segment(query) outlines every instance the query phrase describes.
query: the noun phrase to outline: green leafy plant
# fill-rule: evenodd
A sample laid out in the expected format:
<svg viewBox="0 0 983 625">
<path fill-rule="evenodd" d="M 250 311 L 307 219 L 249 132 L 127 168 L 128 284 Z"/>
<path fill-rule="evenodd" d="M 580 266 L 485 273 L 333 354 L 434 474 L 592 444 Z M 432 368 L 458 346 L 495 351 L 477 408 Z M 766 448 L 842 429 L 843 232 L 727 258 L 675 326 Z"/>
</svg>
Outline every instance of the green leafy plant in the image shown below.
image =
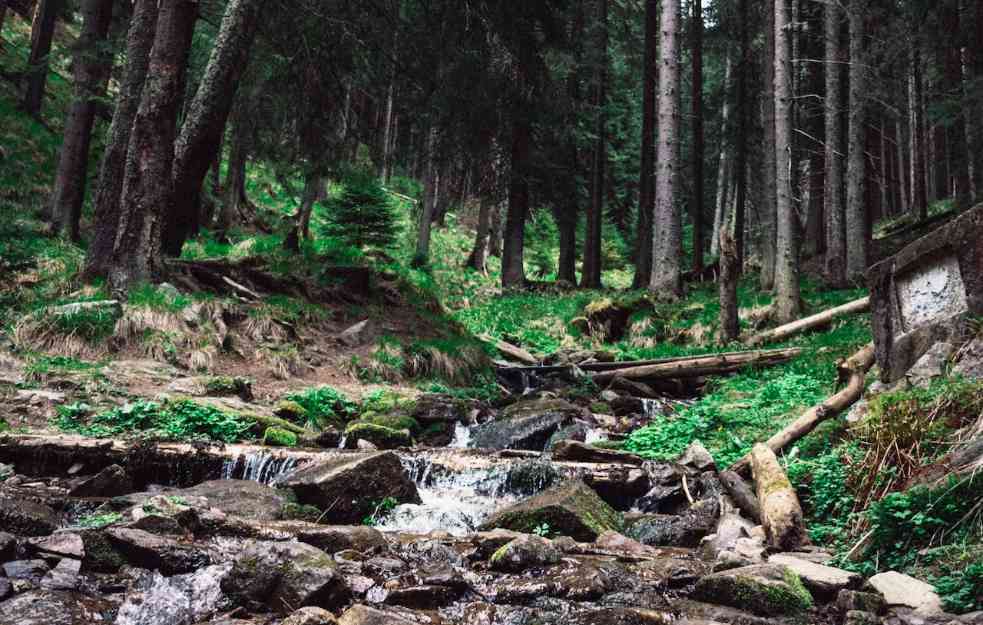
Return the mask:
<svg viewBox="0 0 983 625">
<path fill-rule="evenodd" d="M 122 520 L 122 514 L 115 512 L 109 512 L 98 514 L 90 514 L 79 519 L 78 524 L 80 527 L 90 529 L 100 529 L 118 522 Z"/>
<path fill-rule="evenodd" d="M 547 523 L 543 523 L 533 528 L 533 534 L 541 537 L 548 538 L 553 532 L 551 526 Z"/>
<path fill-rule="evenodd" d="M 398 501 L 392 497 L 386 497 L 376 503 L 373 512 L 362 520 L 362 524 L 366 526 L 375 526 L 381 523 L 382 520 L 397 507 Z"/>
<path fill-rule="evenodd" d="M 288 394 L 285 399 L 296 403 L 305 410 L 306 425 L 314 425 L 318 427 L 329 425 L 341 427 L 348 421 L 357 414 L 357 405 L 342 393 L 330 386 L 325 385 L 296 393 Z"/>
<path fill-rule="evenodd" d="M 170 440 L 207 439 L 230 443 L 240 440 L 251 424 L 234 414 L 210 406 L 198 404 L 190 400 L 179 400 L 160 403 L 142 400 L 86 418 L 89 408 L 84 404 L 73 404 L 59 408 L 56 423 L 61 430 L 99 438 L 113 437 L 128 433 L 138 433 L 146 436 Z"/>
</svg>

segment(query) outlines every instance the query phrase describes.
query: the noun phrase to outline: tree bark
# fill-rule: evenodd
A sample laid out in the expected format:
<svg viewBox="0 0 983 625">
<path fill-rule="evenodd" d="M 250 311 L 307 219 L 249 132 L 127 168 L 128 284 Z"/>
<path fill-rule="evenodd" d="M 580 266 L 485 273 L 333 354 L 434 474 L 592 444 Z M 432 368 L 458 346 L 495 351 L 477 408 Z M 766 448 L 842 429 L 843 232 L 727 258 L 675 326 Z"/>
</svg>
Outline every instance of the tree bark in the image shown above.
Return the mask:
<svg viewBox="0 0 983 625">
<path fill-rule="evenodd" d="M 680 0 L 662 0 L 661 6 L 662 48 L 660 77 L 659 128 L 655 193 L 656 201 L 654 228 L 652 274 L 649 289 L 661 298 L 677 299 L 683 295 L 681 265 L 682 249 L 681 216 L 677 206 L 676 188 L 679 159 L 680 63 L 680 50 L 679 39 L 681 16 Z"/>
<path fill-rule="evenodd" d="M 776 196 L 777 224 L 775 286 L 775 309 L 778 320 L 783 323 L 790 322 L 801 315 L 801 300 L 799 288 L 798 220 L 795 214 L 792 193 L 792 131 L 791 52 L 789 12 L 785 0 L 775 0 L 774 6 L 775 22 L 775 130 Z"/>
<path fill-rule="evenodd" d="M 72 241 L 80 241 L 79 223 L 85 194 L 88 171 L 88 160 L 97 99 L 103 95 L 111 67 L 112 57 L 105 44 L 112 16 L 113 0 L 85 0 L 79 8 L 83 18 L 82 28 L 75 48 L 74 67 L 74 97 L 65 121 L 65 130 L 56 173 L 50 208 L 55 232 L 65 232 Z"/>
<path fill-rule="evenodd" d="M 501 166 L 501 159 L 497 143 L 494 139 L 487 140 L 487 157 L 491 166 L 482 175 L 479 184 L 480 201 L 478 222 L 474 246 L 465 265 L 483 274 L 487 273 L 487 259 L 489 255 L 490 239 L 492 235 L 492 214 L 497 208 L 499 190 L 499 174 Z"/>
<path fill-rule="evenodd" d="M 765 58 L 763 75 L 764 91 L 762 102 L 762 113 L 764 164 L 762 179 L 763 189 L 760 222 L 761 237 L 759 245 L 762 259 L 761 263 L 760 286 L 763 291 L 771 291 L 775 285 L 777 230 L 777 197 L 776 124 L 775 73 L 776 39 L 775 32 L 775 12 L 769 5 L 770 0 L 765 5 Z"/>
<path fill-rule="evenodd" d="M 904 125 L 900 115 L 894 122 L 895 134 L 895 173 L 897 180 L 897 192 L 900 210 L 903 214 L 907 214 L 910 208 L 908 189 L 908 182 L 906 177 L 907 165 L 905 154 L 906 139 Z"/>
<path fill-rule="evenodd" d="M 429 261 L 429 257 L 432 225 L 437 199 L 437 192 L 438 176 L 436 160 L 437 138 L 437 129 L 432 125 L 428 133 L 424 186 L 422 204 L 414 263 L 419 266 L 425 266 Z"/>
<path fill-rule="evenodd" d="M 714 236 L 711 243 L 711 254 L 716 257 L 720 252 L 720 235 L 725 222 L 725 216 L 730 205 L 729 190 L 730 192 L 733 169 L 730 152 L 731 148 L 731 91 L 733 68 L 732 56 L 729 47 L 725 53 L 725 68 L 723 88 L 723 101 L 721 107 L 721 114 L 720 149 L 717 174 L 714 225 Z"/>
<path fill-rule="evenodd" d="M 844 158 L 846 151 L 843 142 L 843 131 L 841 107 L 842 97 L 842 48 L 841 25 L 842 14 L 839 4 L 833 2 L 825 4 L 825 85 L 825 189 L 824 194 L 827 246 L 825 257 L 825 279 L 834 289 L 847 287 L 846 262 L 846 237 L 844 191 Z"/>
<path fill-rule="evenodd" d="M 515 288 L 525 286 L 526 282 L 524 267 L 524 227 L 529 208 L 529 183 L 527 178 L 529 163 L 530 141 L 530 122 L 525 111 L 513 110 L 514 118 L 512 132 L 510 181 L 507 213 L 504 231 L 504 241 L 502 257 L 502 288 Z"/>
<path fill-rule="evenodd" d="M 581 280 L 581 288 L 596 289 L 601 287 L 601 254 L 602 232 L 607 166 L 607 117 L 606 113 L 608 68 L 608 28 L 607 24 L 608 0 L 598 0 L 598 35 L 594 87 L 595 138 L 592 163 L 591 184 L 591 201 L 588 208 Z"/>
<path fill-rule="evenodd" d="M 944 97 L 955 103 L 955 116 L 949 129 L 947 143 L 951 160 L 949 169 L 953 182 L 955 206 L 959 209 L 968 207 L 971 202 L 969 155 L 966 137 L 966 125 L 961 47 L 960 22 L 960 0 L 944 0 L 942 27 L 944 32 L 949 34 L 945 39 Z"/>
<path fill-rule="evenodd" d="M 231 0 L 227 5 L 218 34 L 201 82 L 186 112 L 185 119 L 175 145 L 174 168 L 174 193 L 164 230 L 164 251 L 171 256 L 179 255 L 184 242 L 200 228 L 200 196 L 208 169 L 215 157 L 232 107 L 239 82 L 247 66 L 262 4 L 262 0 Z"/>
<path fill-rule="evenodd" d="M 740 27 L 740 54 L 737 69 L 737 104 L 736 108 L 737 118 L 735 177 L 734 234 L 736 258 L 736 270 L 739 275 L 743 268 L 745 253 L 745 230 L 747 194 L 748 181 L 747 177 L 749 112 L 747 88 L 748 81 L 747 70 L 750 59 L 748 0 L 739 0 Z"/>
<path fill-rule="evenodd" d="M 224 197 L 215 227 L 218 232 L 224 234 L 245 215 L 251 212 L 250 205 L 245 187 L 247 166 L 252 139 L 252 129 L 247 110 L 238 110 L 233 115 L 231 126 L 231 133 L 228 165 L 224 188 Z"/>
<path fill-rule="evenodd" d="M 49 58 L 57 17 L 64 5 L 64 0 L 39 0 L 32 28 L 31 39 L 31 47 L 27 67 L 27 81 L 23 104 L 24 110 L 30 115 L 36 118 L 40 117 L 45 93 L 45 89 L 49 67 Z"/>
<path fill-rule="evenodd" d="M 927 218 L 928 195 L 926 181 L 927 177 L 926 164 L 927 147 L 926 143 L 924 109 L 923 111 L 924 90 L 917 26 L 912 18 L 911 32 L 908 92 L 910 134 L 909 138 L 910 166 L 910 208 L 920 221 Z"/>
<path fill-rule="evenodd" d="M 84 275 L 87 279 L 106 276 L 114 247 L 120 219 L 119 208 L 131 128 L 139 106 L 149 66 L 149 55 L 156 33 L 158 14 L 158 0 L 138 0 L 134 5 L 126 45 L 126 61 L 113 118 L 109 128 L 107 144 L 101 160 L 99 181 L 93 202 L 94 210 L 94 234 L 87 252 Z"/>
<path fill-rule="evenodd" d="M 649 284 L 651 277 L 652 249 L 653 236 L 652 227 L 654 208 L 654 177 L 656 150 L 655 141 L 658 79 L 659 67 L 659 48 L 657 38 L 659 25 L 658 0 L 646 0 L 643 94 L 642 107 L 641 169 L 639 184 L 639 205 L 635 252 L 635 273 L 633 281 L 633 288 L 643 288 Z"/>
<path fill-rule="evenodd" d="M 720 333 L 720 342 L 725 343 L 736 341 L 740 333 L 738 310 L 738 302 L 737 285 L 740 272 L 736 243 L 727 219 L 724 219 L 724 223 L 720 229 L 720 274 L 718 279 L 720 311 L 719 315 Z"/>
<path fill-rule="evenodd" d="M 162 267 L 160 250 L 163 213 L 169 205 L 173 188 L 172 175 L 177 116 L 183 93 L 183 87 L 197 7 L 195 0 L 161 0 L 154 44 L 151 50 L 146 84 L 132 127 L 120 203 L 120 221 L 109 269 L 110 284 L 115 292 L 124 292 L 134 283 L 151 280 L 159 275 Z"/>
<path fill-rule="evenodd" d="M 692 171 L 693 187 L 690 208 L 690 214 L 693 227 L 693 270 L 698 273 L 704 269 L 704 234 L 703 230 L 704 194 L 704 133 L 703 110 L 703 33 L 704 27 L 702 9 L 702 0 L 691 0 L 692 8 L 691 39 L 692 71 L 692 131 L 693 135 L 692 156 Z"/>
<path fill-rule="evenodd" d="M 854 1 L 849 5 L 850 56 L 849 151 L 847 169 L 847 188 L 846 223 L 847 254 L 846 267 L 847 279 L 861 281 L 868 265 L 867 207 L 865 201 L 866 179 L 865 152 L 866 142 L 866 93 L 868 88 L 866 66 L 867 60 L 864 48 L 865 19 L 863 2 Z"/>
<path fill-rule="evenodd" d="M 309 238 L 309 226 L 315 203 L 325 197 L 325 182 L 320 173 L 309 172 L 306 177 L 300 206 L 294 218 L 294 223 L 292 227 L 284 241 L 285 250 L 295 253 L 299 252 L 301 240 Z"/>
<path fill-rule="evenodd" d="M 979 202 L 980 182 L 979 156 L 975 150 L 977 146 L 978 122 L 973 115 L 967 115 L 963 112 L 962 117 L 964 128 L 964 143 L 966 148 L 967 158 L 966 164 L 968 171 L 968 196 L 972 204 Z M 972 52 L 966 47 L 962 47 L 960 51 L 961 71 L 961 95 L 965 104 L 960 110 L 964 111 L 969 108 L 973 99 L 971 88 L 973 78 L 970 69 Z"/>
</svg>

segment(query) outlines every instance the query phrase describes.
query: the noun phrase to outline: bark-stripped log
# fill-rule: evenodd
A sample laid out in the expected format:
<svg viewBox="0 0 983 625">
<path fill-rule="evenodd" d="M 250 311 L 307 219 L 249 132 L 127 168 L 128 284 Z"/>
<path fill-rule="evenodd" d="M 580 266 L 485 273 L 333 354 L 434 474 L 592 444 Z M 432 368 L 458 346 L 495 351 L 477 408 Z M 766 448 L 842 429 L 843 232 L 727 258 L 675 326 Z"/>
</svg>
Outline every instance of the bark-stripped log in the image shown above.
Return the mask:
<svg viewBox="0 0 983 625">
<path fill-rule="evenodd" d="M 791 337 L 826 325 L 834 319 L 842 316 L 862 313 L 870 310 L 870 297 L 863 298 L 795 321 L 760 333 L 751 337 L 747 342 L 751 346 L 756 346 L 764 344 L 783 341 Z"/>
<path fill-rule="evenodd" d="M 751 455 L 758 502 L 761 510 L 761 522 L 766 534 L 768 545 L 781 551 L 792 551 L 806 543 L 807 539 L 801 506 L 796 493 L 773 451 L 765 444 L 758 444 L 753 448 Z"/>
<path fill-rule="evenodd" d="M 629 379 L 659 379 L 695 377 L 733 373 L 744 367 L 781 364 L 799 355 L 802 350 L 797 348 L 755 351 L 695 357 L 665 363 L 617 369 L 595 373 L 592 377 L 595 382 L 606 382 L 618 377 Z"/>
</svg>

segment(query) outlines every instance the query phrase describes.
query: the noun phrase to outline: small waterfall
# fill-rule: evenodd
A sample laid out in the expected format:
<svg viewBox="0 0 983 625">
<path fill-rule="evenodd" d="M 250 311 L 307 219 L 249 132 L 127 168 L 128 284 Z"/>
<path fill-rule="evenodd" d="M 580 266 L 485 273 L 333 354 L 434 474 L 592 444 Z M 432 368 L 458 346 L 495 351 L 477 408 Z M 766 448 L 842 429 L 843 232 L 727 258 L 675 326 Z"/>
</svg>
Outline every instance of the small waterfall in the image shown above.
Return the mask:
<svg viewBox="0 0 983 625">
<path fill-rule="evenodd" d="M 279 456 L 265 452 L 252 452 L 245 455 L 226 460 L 222 469 L 222 479 L 228 480 L 235 479 L 254 481 L 274 486 L 278 478 L 294 469 L 297 464 L 297 459 L 289 456 Z"/>
<path fill-rule="evenodd" d="M 342 434 L 338 445 L 338 449 L 344 449 L 346 448 L 347 440 L 348 438 L 346 434 Z"/>
<path fill-rule="evenodd" d="M 426 534 L 435 531 L 446 531 L 453 535 L 462 536 L 472 532 L 497 509 L 518 500 L 518 496 L 509 492 L 506 487 L 508 466 L 454 471 L 426 457 L 403 457 L 403 462 L 411 479 L 416 483 L 422 504 L 400 504 L 377 526 L 380 530 Z"/>
<path fill-rule="evenodd" d="M 641 398 L 642 406 L 642 415 L 647 418 L 652 418 L 662 415 L 663 403 L 655 399 Z"/>
<path fill-rule="evenodd" d="M 471 426 L 458 422 L 455 425 L 454 437 L 448 446 L 451 448 L 466 448 L 469 446 L 471 438 Z"/>
<path fill-rule="evenodd" d="M 598 442 L 608 440 L 609 436 L 607 431 L 599 428 L 587 428 L 585 436 L 585 443 L 589 445 Z"/>
</svg>

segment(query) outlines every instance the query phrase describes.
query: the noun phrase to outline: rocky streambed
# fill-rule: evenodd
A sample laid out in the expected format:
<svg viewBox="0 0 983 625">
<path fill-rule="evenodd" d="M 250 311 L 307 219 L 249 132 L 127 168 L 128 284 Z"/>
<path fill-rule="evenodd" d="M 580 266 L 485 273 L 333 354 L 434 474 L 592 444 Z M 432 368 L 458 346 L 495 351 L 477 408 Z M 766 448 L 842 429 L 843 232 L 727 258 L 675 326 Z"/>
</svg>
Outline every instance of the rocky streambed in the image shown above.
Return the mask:
<svg viewBox="0 0 983 625">
<path fill-rule="evenodd" d="M 493 419 L 454 418 L 444 447 L 385 450 L 366 443 L 307 449 L 118 442 L 66 437 L 5 436 L 0 441 L 0 625 L 116 623 L 121 625 L 266 624 L 407 624 L 568 625 L 822 623 L 983 623 L 981 616 L 955 617 L 943 614 L 932 588 L 908 577 L 889 573 L 867 580 L 828 565 L 830 556 L 814 545 L 788 554 L 773 551 L 751 512 L 739 512 L 707 452 L 697 443 L 674 463 L 656 463 L 587 442 L 615 435 L 610 423 L 559 404 L 526 402 Z"/>
</svg>

